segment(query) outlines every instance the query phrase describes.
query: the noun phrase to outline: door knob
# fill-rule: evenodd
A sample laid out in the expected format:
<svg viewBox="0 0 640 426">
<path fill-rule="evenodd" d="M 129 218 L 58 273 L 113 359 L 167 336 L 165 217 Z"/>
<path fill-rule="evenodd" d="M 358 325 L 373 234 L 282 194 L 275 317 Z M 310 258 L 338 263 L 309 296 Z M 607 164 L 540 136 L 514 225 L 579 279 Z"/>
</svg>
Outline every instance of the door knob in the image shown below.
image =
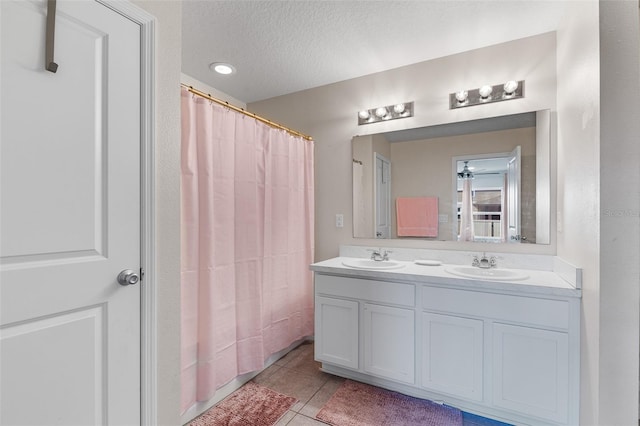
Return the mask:
<svg viewBox="0 0 640 426">
<path fill-rule="evenodd" d="M 117 280 L 119 284 L 124 286 L 129 285 L 133 285 L 139 282 L 139 275 L 134 271 L 129 269 L 125 269 L 118 274 Z"/>
</svg>

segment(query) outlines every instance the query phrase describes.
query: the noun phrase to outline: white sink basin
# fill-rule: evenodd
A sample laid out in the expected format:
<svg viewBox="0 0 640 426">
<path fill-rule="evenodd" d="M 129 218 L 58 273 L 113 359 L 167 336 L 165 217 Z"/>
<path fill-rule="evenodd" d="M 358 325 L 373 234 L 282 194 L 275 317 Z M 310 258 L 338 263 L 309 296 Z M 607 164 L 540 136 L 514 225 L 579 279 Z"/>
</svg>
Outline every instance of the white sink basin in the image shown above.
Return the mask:
<svg viewBox="0 0 640 426">
<path fill-rule="evenodd" d="M 393 261 L 376 261 L 368 259 L 351 259 L 341 262 L 346 266 L 353 268 L 361 269 L 378 270 L 383 270 L 403 268 L 405 265 L 401 263 Z"/>
<path fill-rule="evenodd" d="M 529 276 L 521 271 L 505 269 L 495 269 L 497 268 L 485 269 L 468 266 L 453 266 L 445 269 L 448 273 L 459 276 L 468 278 L 501 281 L 506 281 L 523 280 L 529 278 Z"/>
</svg>

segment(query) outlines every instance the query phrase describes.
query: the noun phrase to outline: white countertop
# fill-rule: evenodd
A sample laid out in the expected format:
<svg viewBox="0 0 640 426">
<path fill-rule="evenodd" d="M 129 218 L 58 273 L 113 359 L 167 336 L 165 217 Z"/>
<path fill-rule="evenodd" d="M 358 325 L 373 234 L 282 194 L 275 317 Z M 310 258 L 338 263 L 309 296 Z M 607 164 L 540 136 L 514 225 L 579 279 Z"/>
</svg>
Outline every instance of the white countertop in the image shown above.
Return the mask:
<svg viewBox="0 0 640 426">
<path fill-rule="evenodd" d="M 554 272 L 548 271 L 517 269 L 529 275 L 527 279 L 515 281 L 494 281 L 487 279 L 476 279 L 460 277 L 447 272 L 445 268 L 459 265 L 444 264 L 437 266 L 429 266 L 419 265 L 409 261 L 393 261 L 404 264 L 404 267 L 397 269 L 378 270 L 358 269 L 346 266 L 342 262 L 356 258 L 342 257 L 337 257 L 309 265 L 313 272 L 336 275 L 416 283 L 426 283 L 461 289 L 504 292 L 513 294 L 550 295 L 581 298 L 581 290 L 574 287 Z"/>
</svg>

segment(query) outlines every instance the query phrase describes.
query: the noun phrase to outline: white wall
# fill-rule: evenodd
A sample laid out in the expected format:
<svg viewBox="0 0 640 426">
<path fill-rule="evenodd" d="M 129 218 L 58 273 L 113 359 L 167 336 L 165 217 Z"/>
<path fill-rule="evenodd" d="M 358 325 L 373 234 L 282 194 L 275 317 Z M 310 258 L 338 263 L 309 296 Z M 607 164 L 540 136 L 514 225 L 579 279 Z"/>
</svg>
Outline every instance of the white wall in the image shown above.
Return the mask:
<svg viewBox="0 0 640 426">
<path fill-rule="evenodd" d="M 571 263 L 584 268 L 582 293 L 581 371 L 581 425 L 599 424 L 599 340 L 600 336 L 599 291 L 599 201 L 600 196 L 599 185 L 599 116 L 600 112 L 599 93 L 598 1 L 573 2 L 558 32 L 558 117 L 558 216 L 557 233 L 558 255 Z"/>
<path fill-rule="evenodd" d="M 635 424 L 638 417 L 638 375 L 640 288 L 640 45 L 640 10 L 638 1 L 600 1 L 600 8 L 600 141 L 600 320 L 600 361 L 599 384 L 600 397 L 599 424 Z"/>
<path fill-rule="evenodd" d="M 156 217 L 157 313 L 158 344 L 157 349 L 158 362 L 157 371 L 157 425 L 175 426 L 180 424 L 179 408 L 180 392 L 180 128 L 180 93 L 179 89 L 181 62 L 181 16 L 182 10 L 180 2 L 165 0 L 137 0 L 133 2 L 156 17 L 156 126 L 155 160 L 156 164 Z"/>
<path fill-rule="evenodd" d="M 339 244 L 379 245 L 381 240 L 352 239 L 352 205 L 351 184 L 352 162 L 350 141 L 354 135 L 374 134 L 386 131 L 545 109 L 556 110 L 556 75 L 555 32 L 537 36 L 437 59 L 263 101 L 247 105 L 249 110 L 312 136 L 315 140 L 316 178 L 316 260 L 337 256 Z M 511 79 L 526 80 L 526 97 L 522 99 L 454 110 L 448 108 L 448 94 L 461 89 L 477 88 L 484 84 L 497 84 Z M 494 251 L 502 250 L 544 253 L 555 253 L 555 245 L 521 245 L 497 246 L 493 244 L 385 240 L 385 246 L 405 246 L 431 248 L 454 248 L 481 251 Z M 363 109 L 393 104 L 407 101 L 415 101 L 415 117 L 361 126 L 357 126 L 357 112 Z M 335 216 L 338 212 L 344 214 L 344 228 L 335 228 Z"/>
<path fill-rule="evenodd" d="M 581 425 L 613 425 L 636 424 L 638 417 L 638 390 L 640 246 L 640 149 L 638 144 L 640 108 L 639 10 L 637 1 L 584 1 L 573 3 L 558 34 L 558 191 L 558 255 L 584 268 L 583 281 L 581 363 Z"/>
</svg>

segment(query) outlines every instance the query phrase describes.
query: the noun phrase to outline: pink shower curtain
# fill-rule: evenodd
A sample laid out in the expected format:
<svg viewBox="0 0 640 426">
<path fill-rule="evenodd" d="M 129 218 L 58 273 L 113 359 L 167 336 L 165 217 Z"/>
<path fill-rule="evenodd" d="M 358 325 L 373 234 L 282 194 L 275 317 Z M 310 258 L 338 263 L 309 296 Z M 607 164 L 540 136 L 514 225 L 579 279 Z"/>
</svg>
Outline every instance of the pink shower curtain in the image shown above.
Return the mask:
<svg viewBox="0 0 640 426">
<path fill-rule="evenodd" d="M 217 389 L 239 375 L 261 369 L 269 356 L 302 338 L 313 334 L 313 295 L 312 276 L 308 266 L 313 261 L 314 233 L 313 143 L 276 129 L 190 93 L 182 88 L 182 220 L 181 295 L 182 299 L 181 354 L 182 412 L 197 402 L 212 398 Z"/>
</svg>

